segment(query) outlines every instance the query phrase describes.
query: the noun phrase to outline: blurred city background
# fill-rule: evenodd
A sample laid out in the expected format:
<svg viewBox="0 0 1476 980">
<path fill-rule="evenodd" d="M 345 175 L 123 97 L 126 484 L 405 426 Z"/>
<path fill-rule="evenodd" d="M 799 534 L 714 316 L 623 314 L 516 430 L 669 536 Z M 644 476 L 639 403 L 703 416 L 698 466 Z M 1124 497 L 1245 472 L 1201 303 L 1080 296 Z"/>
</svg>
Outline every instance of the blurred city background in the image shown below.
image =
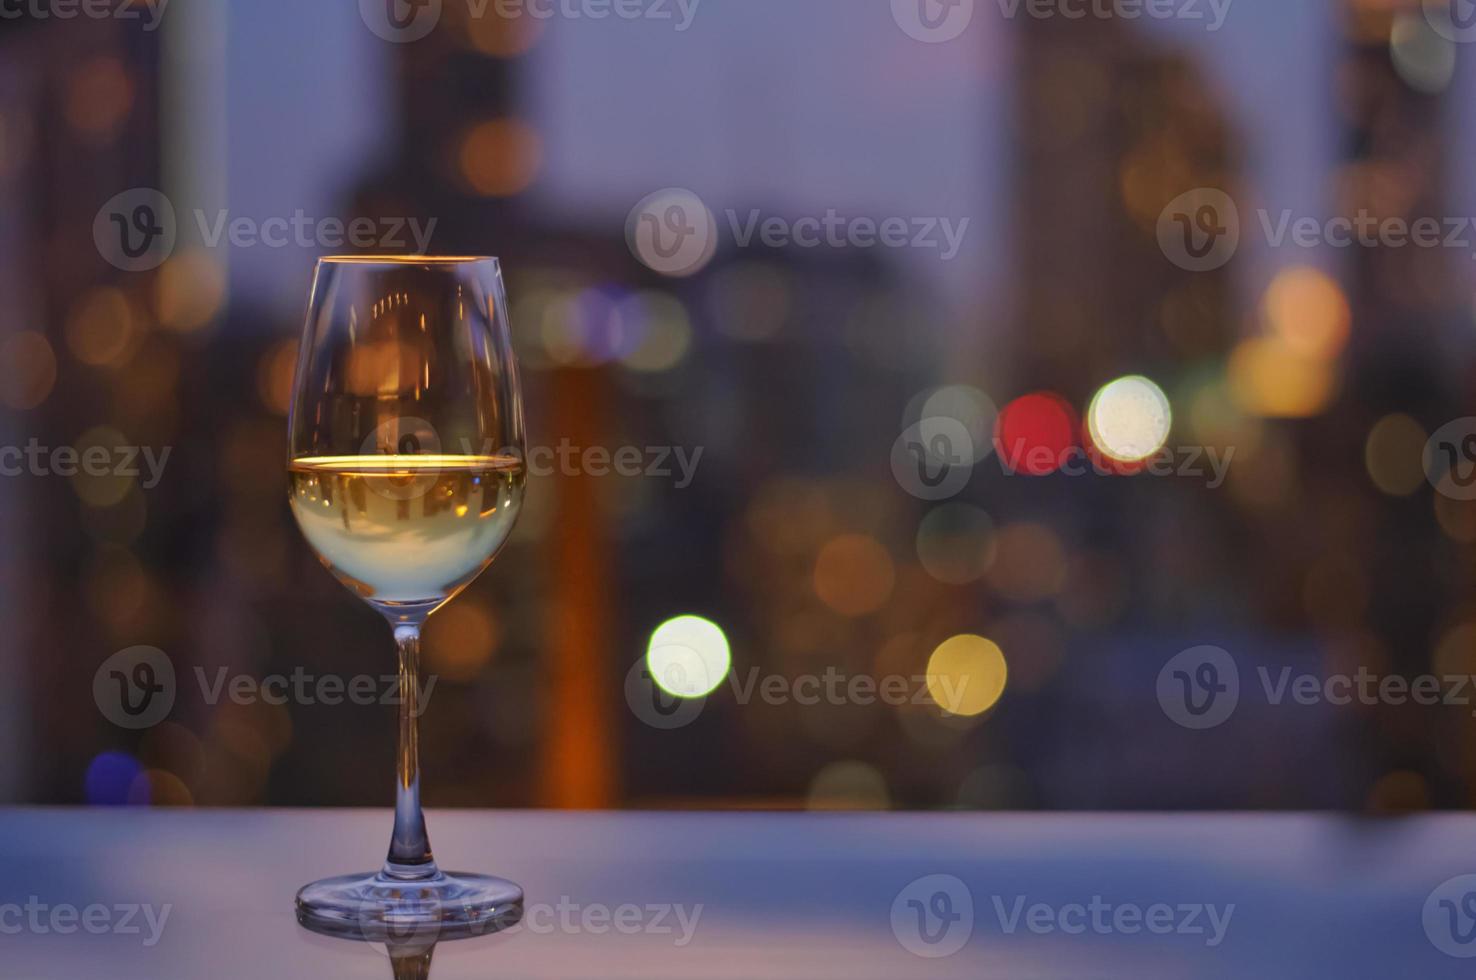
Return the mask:
<svg viewBox="0 0 1476 980">
<path fill-rule="evenodd" d="M 385 623 L 323 570 L 294 527 L 285 499 L 286 410 L 315 258 L 348 248 L 210 240 L 216 217 L 435 220 L 430 252 L 502 257 L 534 447 L 669 447 L 699 461 L 692 475 L 535 474 L 514 538 L 488 572 L 429 624 L 425 670 L 438 678 L 421 729 L 428 806 L 996 809 L 1462 808 L 1476 801 L 1476 726 L 1471 705 L 1270 703 L 1255 674 L 1476 674 L 1476 506 L 1430 485 L 1422 456 L 1431 433 L 1474 412 L 1476 227 L 1461 247 L 1293 245 L 1259 217 L 1448 219 L 1476 214 L 1476 52 L 1438 4 L 1387 0 L 1233 0 L 1223 16 L 1063 18 L 981 0 L 957 36 L 940 39 L 899 0 L 720 0 L 668 5 L 672 18 L 552 15 L 446 0 L 425 38 L 382 37 L 371 4 L 185 0 L 130 20 L 10 10 L 0 36 L 0 446 L 170 448 L 161 477 L 22 475 L 0 478 L 0 801 L 158 805 L 387 805 L 392 797 L 393 707 L 205 698 L 194 677 L 390 674 L 394 650 Z M 658 626 L 688 615 L 716 625 L 732 671 L 707 698 L 648 712 L 631 692 Z M 737 241 L 726 214 L 797 219 L 829 212 L 967 228 L 956 249 Z M 711 260 L 667 276 L 627 240 L 632 208 L 664 187 L 691 190 L 723 230 Z M 141 731 L 114 725 L 94 700 L 94 675 L 111 654 L 142 644 L 166 651 L 180 683 L 168 720 Z M 1210 644 L 1234 656 L 1244 693 L 1232 719 L 1202 731 L 1176 724 L 1159 699 L 1159 673 L 1178 652 Z M 106 202 L 134 188 L 159 188 L 175 208 L 179 241 L 157 269 L 120 269 L 93 234 Z M 1196 272 L 1160 245 L 1166 206 L 1199 187 L 1222 190 L 1239 205 L 1240 246 L 1228 264 Z M 928 699 L 764 697 L 747 687 L 771 677 L 923 678 L 931 667 L 982 684 L 950 711 Z M 896 475 L 893 446 L 953 418 L 975 446 L 965 484 L 941 497 Z M 1104 389 L 1165 409 L 1158 442 L 1205 473 L 1154 475 L 1110 444 Z M 1081 444 L 1100 464 L 1076 476 L 1016 453 Z"/>
</svg>

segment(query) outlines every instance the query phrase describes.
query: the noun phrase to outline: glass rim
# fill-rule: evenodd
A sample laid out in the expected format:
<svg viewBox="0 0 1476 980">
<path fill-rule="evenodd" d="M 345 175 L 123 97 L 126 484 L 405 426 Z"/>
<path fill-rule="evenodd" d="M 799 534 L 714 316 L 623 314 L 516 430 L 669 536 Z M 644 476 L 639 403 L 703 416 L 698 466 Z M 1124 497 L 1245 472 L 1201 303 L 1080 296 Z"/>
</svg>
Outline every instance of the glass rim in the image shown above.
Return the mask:
<svg viewBox="0 0 1476 980">
<path fill-rule="evenodd" d="M 500 264 L 498 257 L 485 255 L 469 256 L 403 254 L 399 255 L 366 255 L 336 255 L 319 257 L 317 261 L 319 265 L 380 265 L 391 266 L 414 265 L 470 265 L 484 263 Z"/>
</svg>

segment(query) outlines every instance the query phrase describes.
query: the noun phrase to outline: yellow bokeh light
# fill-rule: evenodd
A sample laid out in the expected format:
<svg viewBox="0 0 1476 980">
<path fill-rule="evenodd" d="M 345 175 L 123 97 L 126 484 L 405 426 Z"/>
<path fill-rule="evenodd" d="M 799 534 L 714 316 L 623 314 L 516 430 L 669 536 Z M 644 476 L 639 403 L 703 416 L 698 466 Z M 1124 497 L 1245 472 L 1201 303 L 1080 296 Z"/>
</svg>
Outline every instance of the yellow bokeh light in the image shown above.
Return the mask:
<svg viewBox="0 0 1476 980">
<path fill-rule="evenodd" d="M 1306 418 L 1320 413 L 1330 401 L 1336 390 L 1336 376 L 1327 361 L 1306 355 L 1278 336 L 1243 340 L 1231 354 L 1228 372 L 1231 393 L 1237 405 L 1251 414 L 1267 418 Z"/>
<path fill-rule="evenodd" d="M 1092 400 L 1088 413 L 1088 426 L 1094 445 L 1111 458 L 1125 462 L 1134 462 L 1146 459 L 1159 451 L 1167 441 L 1172 423 L 1172 413 L 1168 398 L 1157 384 L 1142 376 L 1129 376 L 1112 381 L 1101 389 Z"/>
<path fill-rule="evenodd" d="M 1400 413 L 1386 416 L 1378 421 L 1370 432 L 1365 445 L 1365 464 L 1371 479 L 1380 490 L 1392 496 L 1408 496 L 1421 487 L 1426 481 L 1423 459 L 1424 448 L 1428 437 L 1423 428 L 1410 416 Z"/>
<path fill-rule="evenodd" d="M 668 694 L 680 698 L 704 698 L 721 684 L 731 670 L 731 651 L 726 637 L 721 628 L 711 621 L 695 615 L 683 615 L 665 621 L 654 630 L 648 642 L 646 657 L 647 668 L 654 683 Z"/>
<path fill-rule="evenodd" d="M 130 445 L 128 438 L 117 430 L 106 426 L 99 426 L 84 432 L 77 441 L 76 454 L 80 462 L 72 478 L 72 487 L 83 502 L 95 508 L 110 508 L 122 502 L 134 486 L 135 478 L 131 470 L 113 466 L 120 457 L 120 450 Z"/>
<path fill-rule="evenodd" d="M 1304 357 L 1327 359 L 1335 358 L 1347 343 L 1351 320 L 1350 305 L 1342 290 L 1330 276 L 1312 267 L 1295 267 L 1280 271 L 1268 288 L 1264 302 L 1264 312 L 1270 332 L 1295 353 Z"/>
<path fill-rule="evenodd" d="M 965 634 L 952 637 L 938 646 L 929 658 L 926 675 L 926 685 L 933 700 L 946 712 L 963 717 L 978 716 L 994 707 L 1001 697 L 1007 685 L 1008 669 L 1003 653 L 997 644 L 980 636 Z"/>
<path fill-rule="evenodd" d="M 484 16 L 467 16 L 464 27 L 466 39 L 474 49 L 483 54 L 498 58 L 514 58 L 529 51 L 542 35 L 545 28 L 545 21 L 524 10 L 519 9 L 506 13 L 495 9 L 486 12 Z M 463 8 L 470 14 L 472 7 Z"/>
<path fill-rule="evenodd" d="M 196 248 L 177 253 L 159 269 L 155 285 L 155 303 L 157 318 L 163 326 L 180 331 L 191 331 L 204 326 L 219 312 L 225 297 L 226 286 L 224 270 L 205 250 Z"/>
<path fill-rule="evenodd" d="M 542 138 L 530 124 L 515 118 L 500 118 L 483 122 L 471 128 L 462 139 L 457 154 L 459 172 L 470 188 L 478 194 L 490 197 L 512 196 L 525 190 L 535 179 L 542 164 Z"/>
<path fill-rule="evenodd" d="M 127 360 L 135 348 L 140 337 L 137 319 L 125 295 L 119 289 L 99 288 L 84 294 L 71 309 L 65 329 L 67 343 L 73 354 L 82 363 L 94 366 L 116 366 Z"/>
</svg>

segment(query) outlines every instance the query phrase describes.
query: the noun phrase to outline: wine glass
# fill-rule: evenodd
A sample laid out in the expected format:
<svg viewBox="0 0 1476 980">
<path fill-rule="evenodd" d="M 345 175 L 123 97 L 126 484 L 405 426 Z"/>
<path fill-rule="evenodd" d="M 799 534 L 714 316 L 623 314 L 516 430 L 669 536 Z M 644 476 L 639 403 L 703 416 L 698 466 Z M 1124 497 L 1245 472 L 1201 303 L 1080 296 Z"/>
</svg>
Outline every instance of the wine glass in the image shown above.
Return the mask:
<svg viewBox="0 0 1476 980">
<path fill-rule="evenodd" d="M 471 934 L 510 926 L 521 917 L 523 893 L 514 883 L 486 875 L 441 871 L 433 857 L 421 809 L 417 736 L 420 630 L 427 617 L 466 587 L 493 559 L 514 527 L 525 487 L 524 421 L 500 265 L 495 257 L 327 257 L 318 262 L 300 350 L 289 422 L 289 501 L 305 538 L 331 573 L 389 621 L 399 653 L 399 734 L 394 825 L 387 856 L 380 870 L 319 880 L 302 888 L 295 899 L 299 921 L 313 929 L 346 936 Z"/>
</svg>

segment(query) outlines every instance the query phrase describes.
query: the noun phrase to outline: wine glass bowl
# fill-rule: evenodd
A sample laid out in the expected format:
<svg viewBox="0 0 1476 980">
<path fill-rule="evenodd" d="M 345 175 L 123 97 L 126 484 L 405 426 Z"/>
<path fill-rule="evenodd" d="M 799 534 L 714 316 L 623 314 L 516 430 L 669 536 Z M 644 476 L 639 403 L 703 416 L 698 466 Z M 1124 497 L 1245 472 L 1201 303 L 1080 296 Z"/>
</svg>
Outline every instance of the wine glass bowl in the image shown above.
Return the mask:
<svg viewBox="0 0 1476 980">
<path fill-rule="evenodd" d="M 521 917 L 522 889 L 498 877 L 441 871 L 432 854 L 420 806 L 418 748 L 420 628 L 428 616 L 455 596 L 489 565 L 512 532 L 523 498 L 526 471 L 522 403 L 499 262 L 491 257 L 327 257 L 318 263 L 301 344 L 289 422 L 289 503 L 303 535 L 330 573 L 387 618 L 399 649 L 399 732 L 395 820 L 389 851 L 381 870 L 314 881 L 297 894 L 298 919 L 317 931 L 368 938 L 394 930 L 462 935 L 501 929 Z"/>
</svg>

